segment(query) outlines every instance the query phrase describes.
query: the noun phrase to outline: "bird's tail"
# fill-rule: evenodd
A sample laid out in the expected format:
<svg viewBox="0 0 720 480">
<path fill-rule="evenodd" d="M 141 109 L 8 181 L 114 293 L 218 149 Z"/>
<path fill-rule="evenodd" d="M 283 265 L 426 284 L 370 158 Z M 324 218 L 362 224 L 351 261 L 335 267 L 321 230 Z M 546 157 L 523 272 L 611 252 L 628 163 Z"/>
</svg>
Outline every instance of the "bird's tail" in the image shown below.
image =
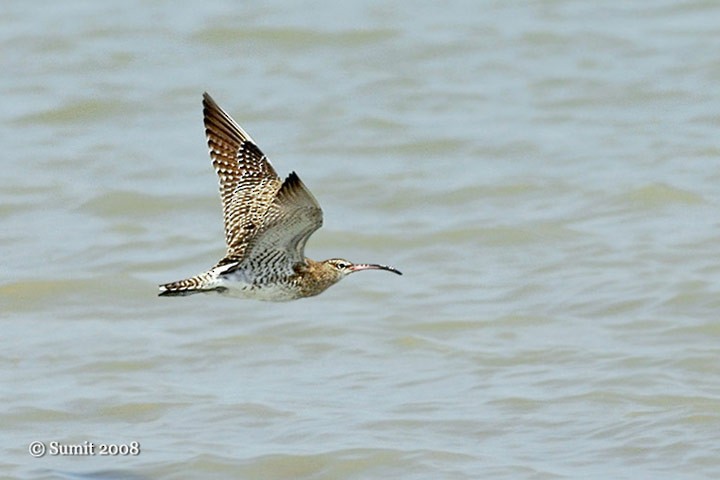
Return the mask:
<svg viewBox="0 0 720 480">
<path fill-rule="evenodd" d="M 181 280 L 161 285 L 159 285 L 159 296 L 185 296 L 199 293 L 215 291 L 223 291 L 226 287 L 218 286 L 215 281 L 215 277 L 210 271 L 196 276 Z"/>
</svg>

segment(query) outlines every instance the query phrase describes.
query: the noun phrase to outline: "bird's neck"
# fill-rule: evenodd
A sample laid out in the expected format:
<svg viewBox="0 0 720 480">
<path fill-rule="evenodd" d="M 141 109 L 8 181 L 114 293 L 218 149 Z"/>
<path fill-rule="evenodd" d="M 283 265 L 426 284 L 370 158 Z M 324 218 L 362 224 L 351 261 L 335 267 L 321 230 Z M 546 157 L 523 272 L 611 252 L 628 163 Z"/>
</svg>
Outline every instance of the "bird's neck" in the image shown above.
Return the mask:
<svg viewBox="0 0 720 480">
<path fill-rule="evenodd" d="M 325 263 L 306 258 L 304 265 L 297 269 L 298 277 L 298 285 L 305 296 L 311 296 L 319 294 L 340 280 L 341 277 L 333 267 Z"/>
</svg>

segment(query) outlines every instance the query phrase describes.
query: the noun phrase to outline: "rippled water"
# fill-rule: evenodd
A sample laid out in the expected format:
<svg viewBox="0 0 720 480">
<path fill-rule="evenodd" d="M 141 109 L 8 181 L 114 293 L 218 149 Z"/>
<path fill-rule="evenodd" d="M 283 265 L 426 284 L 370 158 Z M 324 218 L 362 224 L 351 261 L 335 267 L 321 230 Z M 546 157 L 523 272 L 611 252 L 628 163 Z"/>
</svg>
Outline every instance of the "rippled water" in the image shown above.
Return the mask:
<svg viewBox="0 0 720 480">
<path fill-rule="evenodd" d="M 0 273 L 0 400 L 0 470 L 9 478 L 77 479 L 244 478 L 251 479 L 720 478 L 719 245 L 720 123 L 719 4 L 707 1 L 607 2 L 440 2 L 433 6 L 407 2 L 321 2 L 311 7 L 272 0 L 250 8 L 233 2 L 204 2 L 201 6 L 140 0 L 128 2 L 5 2 L 0 8 L 2 174 L 0 178 Z M 404 277 L 372 272 L 352 276 L 319 297 L 279 305 L 206 296 L 157 298 L 157 284 L 202 271 L 224 254 L 219 199 L 202 132 L 200 96 L 206 89 L 255 137 L 282 176 L 295 169 L 325 208 L 325 225 L 309 242 L 307 254 L 318 259 L 336 256 L 397 265 Z M 31 456 L 27 448 L 32 443 L 139 445 L 139 455 Z"/>
</svg>

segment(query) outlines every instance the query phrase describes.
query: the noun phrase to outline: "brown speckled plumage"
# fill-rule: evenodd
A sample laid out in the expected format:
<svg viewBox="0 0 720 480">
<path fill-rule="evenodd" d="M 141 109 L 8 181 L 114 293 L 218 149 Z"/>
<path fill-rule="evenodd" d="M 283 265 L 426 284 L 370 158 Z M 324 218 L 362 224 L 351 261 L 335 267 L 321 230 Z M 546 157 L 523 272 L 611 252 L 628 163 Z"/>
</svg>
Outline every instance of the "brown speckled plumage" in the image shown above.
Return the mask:
<svg viewBox="0 0 720 480">
<path fill-rule="evenodd" d="M 335 259 L 317 262 L 304 257 L 305 244 L 310 236 L 323 225 L 322 209 L 294 171 L 283 182 L 257 145 L 241 127 L 205 93 L 203 97 L 205 131 L 212 162 L 218 176 L 222 203 L 227 249 L 226 256 L 208 271 L 187 279 L 160 285 L 160 296 L 179 296 L 212 291 L 240 297 L 280 301 L 317 295 L 351 272 L 368 269 L 381 269 L 400 274 L 396 269 L 384 265 L 370 264 L 353 264 L 347 260 Z"/>
</svg>

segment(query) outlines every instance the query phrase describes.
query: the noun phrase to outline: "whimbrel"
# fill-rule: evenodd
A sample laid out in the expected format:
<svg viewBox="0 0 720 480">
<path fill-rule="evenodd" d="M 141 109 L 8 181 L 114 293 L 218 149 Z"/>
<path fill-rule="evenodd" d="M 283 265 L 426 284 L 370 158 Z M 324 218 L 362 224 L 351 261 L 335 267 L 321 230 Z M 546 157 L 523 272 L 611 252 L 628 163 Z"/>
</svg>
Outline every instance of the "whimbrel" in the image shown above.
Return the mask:
<svg viewBox="0 0 720 480">
<path fill-rule="evenodd" d="M 356 264 L 344 259 L 334 258 L 323 261 L 315 261 L 305 257 L 304 250 L 307 240 L 323 223 L 322 211 L 316 200 L 294 171 L 283 182 L 263 153 L 251 138 L 208 94 L 203 94 L 204 125 L 211 159 L 219 179 L 220 193 L 222 202 L 227 253 L 217 264 L 204 273 L 180 281 L 159 285 L 160 296 L 183 296 L 197 293 L 214 292 L 230 296 L 270 301 L 284 301 L 317 295 L 346 276 L 354 272 L 373 269 L 389 271 L 401 275 L 400 271 L 390 266 L 378 264 Z"/>
</svg>

